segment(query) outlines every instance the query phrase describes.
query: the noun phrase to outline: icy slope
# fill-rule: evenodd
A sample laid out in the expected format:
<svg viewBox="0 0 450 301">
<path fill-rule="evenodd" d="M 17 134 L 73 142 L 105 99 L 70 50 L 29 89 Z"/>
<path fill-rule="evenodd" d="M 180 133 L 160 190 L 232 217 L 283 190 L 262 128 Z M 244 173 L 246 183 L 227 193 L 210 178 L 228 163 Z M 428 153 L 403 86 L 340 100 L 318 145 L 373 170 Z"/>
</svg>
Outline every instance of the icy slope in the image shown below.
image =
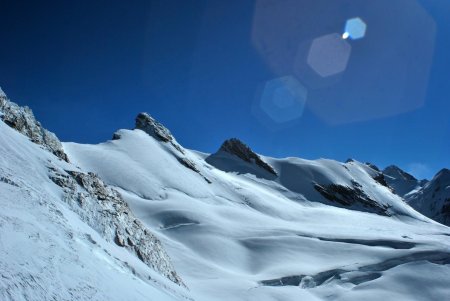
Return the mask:
<svg viewBox="0 0 450 301">
<path fill-rule="evenodd" d="M 183 149 L 170 134 L 170 140 L 154 135 L 154 125 L 133 130 L 120 130 L 113 136 L 117 139 L 97 145 L 63 144 L 64 149 L 72 160 L 83 169 L 97 173 L 109 184 L 117 187 L 136 215 L 162 239 L 177 270 L 197 300 L 381 300 L 445 300 L 450 294 L 450 230 L 417 213 L 387 187 L 381 184 L 379 171 L 359 162 L 342 163 L 330 160 L 309 161 L 296 158 L 276 159 L 260 156 L 259 158 L 274 170 L 275 175 L 260 167 L 266 165 L 251 159 L 247 161 L 242 158 L 254 158 L 246 148 L 238 148 L 242 156 L 223 150 L 211 155 Z"/>
<path fill-rule="evenodd" d="M 432 180 L 425 184 L 422 188 L 413 191 L 405 195 L 405 199 L 408 203 L 410 205 L 418 211 L 427 216 L 450 227 L 450 169 L 443 169 L 435 175 Z"/>
<path fill-rule="evenodd" d="M 188 299 L 188 294 L 174 270 L 168 257 L 157 238 L 152 234 L 136 219 L 121 198 L 94 175 L 90 175 L 50 153 L 45 142 L 33 141 L 0 121 L 0 216 L 0 300 L 184 300 Z M 125 239 L 122 245 L 113 239 L 120 237 Z M 15 113 L 8 113 L 9 118 Z"/>
</svg>

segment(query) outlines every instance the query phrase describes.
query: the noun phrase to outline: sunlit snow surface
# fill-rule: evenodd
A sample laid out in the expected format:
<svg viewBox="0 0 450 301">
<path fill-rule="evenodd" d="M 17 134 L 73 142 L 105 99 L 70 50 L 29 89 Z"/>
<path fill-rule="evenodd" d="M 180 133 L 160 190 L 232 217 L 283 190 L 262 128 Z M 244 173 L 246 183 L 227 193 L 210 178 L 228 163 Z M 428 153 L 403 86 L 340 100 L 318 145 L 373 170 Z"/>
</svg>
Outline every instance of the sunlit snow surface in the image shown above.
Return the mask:
<svg viewBox="0 0 450 301">
<path fill-rule="evenodd" d="M 244 172 L 243 163 L 232 157 L 222 158 L 229 168 L 228 173 L 215 168 L 205 162 L 206 154 L 186 150 L 186 155 L 213 184 L 208 184 L 202 176 L 180 164 L 174 156 L 180 153 L 170 145 L 158 142 L 141 131 L 120 130 L 121 139 L 96 145 L 63 144 L 74 163 L 84 169 L 98 173 L 105 181 L 117 187 L 134 211 L 162 240 L 170 255 L 177 270 L 188 286 L 196 300 L 381 300 L 445 300 L 450 294 L 450 229 L 419 215 L 386 188 L 376 184 L 368 174 L 368 166 L 355 162 L 345 164 L 329 160 L 309 161 L 295 158 L 279 159 L 264 158 L 280 174 L 276 181 L 272 181 L 262 173 L 257 176 Z M 389 217 L 329 206 L 316 201 L 311 181 L 345 184 L 356 178 L 372 197 L 388 205 L 395 214 Z"/>
<path fill-rule="evenodd" d="M 49 180 L 47 166 L 57 166 L 63 169 L 76 169 L 76 167 L 61 161 L 0 121 L 0 301 L 83 300 L 103 301 L 108 300 L 155 300 L 162 301 L 187 300 L 188 292 L 158 274 L 126 250 L 106 241 L 69 209 L 61 199 L 63 195 L 61 189 Z"/>
</svg>

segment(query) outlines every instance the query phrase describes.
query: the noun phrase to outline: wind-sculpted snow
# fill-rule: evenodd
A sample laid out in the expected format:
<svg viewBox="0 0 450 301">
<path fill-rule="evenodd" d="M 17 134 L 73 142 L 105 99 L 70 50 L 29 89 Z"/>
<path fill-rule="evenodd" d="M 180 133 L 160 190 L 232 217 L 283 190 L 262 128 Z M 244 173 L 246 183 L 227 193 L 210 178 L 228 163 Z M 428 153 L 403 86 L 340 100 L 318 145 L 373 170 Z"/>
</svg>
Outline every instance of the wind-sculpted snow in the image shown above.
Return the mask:
<svg viewBox="0 0 450 301">
<path fill-rule="evenodd" d="M 91 173 L 86 174 L 81 172 L 70 170 L 63 171 L 55 167 L 49 167 L 51 180 L 59 186 L 63 188 L 65 193 L 63 199 L 81 218 L 85 222 L 102 235 L 107 241 L 114 242 L 118 245 L 125 248 L 134 254 L 145 263 L 164 276 L 176 283 L 184 286 L 182 281 L 175 271 L 167 254 L 163 248 L 160 241 L 137 219 L 134 216 L 118 192 L 105 185 L 97 176 Z"/>
<path fill-rule="evenodd" d="M 8 125 L 28 137 L 33 142 L 41 145 L 54 154 L 63 160 L 68 161 L 68 157 L 63 151 L 61 143 L 56 135 L 42 127 L 40 123 L 35 118 L 31 109 L 27 107 L 21 107 L 9 100 L 3 92 L 0 95 L 0 119 Z"/>
<path fill-rule="evenodd" d="M 450 230 L 416 212 L 381 181 L 380 171 L 366 164 L 355 161 L 344 163 L 328 160 L 305 160 L 297 158 L 276 159 L 257 155 L 275 171 L 276 175 L 235 155 L 223 152 L 219 157 L 184 149 L 182 158 L 190 159 L 188 164 L 180 163 L 180 152 L 169 143 L 140 130 L 119 130 L 118 139 L 95 145 L 65 143 L 64 148 L 74 162 L 84 170 L 96 173 L 108 184 L 114 186 L 129 204 L 133 212 L 162 240 L 177 270 L 197 301 L 226 300 L 290 301 L 305 300 L 445 300 L 450 294 L 450 268 L 449 264 Z M 320 185 L 326 192 L 326 197 L 315 186 Z M 205 182 L 204 177 L 210 179 L 212 183 Z"/>
<path fill-rule="evenodd" d="M 158 239 L 141 223 L 136 219 L 118 193 L 107 186 L 94 175 L 85 173 L 51 154 L 0 121 L 0 291 L 0 300 L 11 301 L 25 300 L 29 301 L 54 300 L 159 300 L 163 301 L 191 300 L 187 291 L 183 287 Z M 113 241 L 117 234 L 117 241 L 123 240 L 123 248 Z M 133 254 L 141 252 L 141 259 Z M 137 249 L 131 248 L 132 243 Z"/>
</svg>

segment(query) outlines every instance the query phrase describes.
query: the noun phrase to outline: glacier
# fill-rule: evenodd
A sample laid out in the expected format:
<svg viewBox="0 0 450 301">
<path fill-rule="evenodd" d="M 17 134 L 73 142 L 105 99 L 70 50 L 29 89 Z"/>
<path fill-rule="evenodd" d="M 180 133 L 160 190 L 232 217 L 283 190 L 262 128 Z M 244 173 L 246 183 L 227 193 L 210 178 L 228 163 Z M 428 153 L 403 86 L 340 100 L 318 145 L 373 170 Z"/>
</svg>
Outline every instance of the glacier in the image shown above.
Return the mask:
<svg viewBox="0 0 450 301">
<path fill-rule="evenodd" d="M 184 148 L 167 129 L 148 114 L 140 113 L 137 118 L 136 128 L 118 130 L 111 140 L 95 145 L 72 143 L 50 144 L 59 146 L 57 151 L 25 130 L 14 129 L 14 125 L 0 121 L 0 300 L 257 300 L 261 301 L 278 300 L 446 300 L 450 294 L 450 229 L 416 210 L 388 184 L 393 178 L 372 165 L 351 160 L 345 163 L 327 159 L 273 158 L 258 154 L 238 139 L 228 140 L 214 155 Z M 22 111 L 14 106 L 15 110 L 3 110 L 7 118 Z M 35 130 L 35 121 L 25 116 Z"/>
</svg>

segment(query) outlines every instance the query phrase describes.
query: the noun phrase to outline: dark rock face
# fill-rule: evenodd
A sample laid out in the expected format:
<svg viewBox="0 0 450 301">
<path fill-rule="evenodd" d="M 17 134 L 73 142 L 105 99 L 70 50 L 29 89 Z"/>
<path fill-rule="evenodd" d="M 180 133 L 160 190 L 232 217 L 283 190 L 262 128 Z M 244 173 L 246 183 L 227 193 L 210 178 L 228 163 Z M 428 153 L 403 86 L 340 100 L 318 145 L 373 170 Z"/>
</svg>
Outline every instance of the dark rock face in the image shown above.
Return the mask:
<svg viewBox="0 0 450 301">
<path fill-rule="evenodd" d="M 372 212 L 381 215 L 389 216 L 387 211 L 389 208 L 380 204 L 368 196 L 362 189 L 361 185 L 353 180 L 351 187 L 336 184 L 322 185 L 315 183 L 314 188 L 324 197 L 328 200 L 339 204 L 345 207 L 359 205 L 365 208 L 370 212 Z"/>
<path fill-rule="evenodd" d="M 178 154 L 174 154 L 178 161 L 185 167 L 197 173 L 202 176 L 207 183 L 212 183 L 209 179 L 204 176 L 194 162 L 186 157 L 186 153 L 182 147 L 178 144 L 173 136 L 169 130 L 163 125 L 157 121 L 147 113 L 139 113 L 136 119 L 135 129 L 141 130 L 145 132 L 156 139 L 165 143 L 170 143 L 178 152 Z M 113 136 L 113 140 L 120 139 L 120 135 L 116 132 Z"/>
<path fill-rule="evenodd" d="M 28 137 L 33 142 L 42 146 L 64 161 L 69 162 L 68 158 L 64 151 L 61 143 L 56 135 L 43 128 L 40 123 L 35 118 L 30 108 L 26 107 L 21 107 L 14 103 L 8 100 L 5 94 L 0 90 L 0 118 L 9 126 Z"/>
<path fill-rule="evenodd" d="M 113 140 L 120 140 L 121 139 L 121 135 L 117 132 L 113 134 L 112 139 Z"/>
<path fill-rule="evenodd" d="M 136 118 L 135 128 L 145 131 L 148 134 L 164 142 L 169 142 L 173 140 L 173 137 L 169 130 L 160 123 L 153 118 L 147 113 L 140 113 Z"/>
<path fill-rule="evenodd" d="M 225 141 L 221 146 L 219 151 L 223 151 L 236 156 L 245 161 L 249 163 L 253 163 L 262 168 L 273 175 L 277 175 L 276 171 L 268 164 L 265 162 L 254 152 L 248 146 L 238 139 L 234 138 Z"/>
<path fill-rule="evenodd" d="M 84 173 L 76 171 L 66 171 L 50 166 L 48 168 L 50 173 L 49 177 L 55 184 L 63 188 L 64 194 L 63 200 L 79 215 L 81 219 L 94 229 L 108 241 L 114 242 L 119 246 L 123 247 L 135 255 L 148 266 L 179 285 L 185 286 L 181 279 L 177 274 L 168 255 L 165 251 L 159 239 L 150 232 L 133 214 L 126 203 L 117 191 L 109 187 L 93 173 Z"/>
<path fill-rule="evenodd" d="M 143 112 L 138 114 L 136 118 L 135 129 L 139 129 L 145 132 L 149 135 L 163 142 L 169 143 L 176 149 L 184 155 L 184 151 L 182 148 L 175 140 L 172 134 L 167 128 L 157 121 L 147 113 Z"/>
<path fill-rule="evenodd" d="M 375 176 L 372 178 L 380 184 L 391 189 L 391 188 L 388 184 L 383 173 L 380 172 Z"/>
</svg>

